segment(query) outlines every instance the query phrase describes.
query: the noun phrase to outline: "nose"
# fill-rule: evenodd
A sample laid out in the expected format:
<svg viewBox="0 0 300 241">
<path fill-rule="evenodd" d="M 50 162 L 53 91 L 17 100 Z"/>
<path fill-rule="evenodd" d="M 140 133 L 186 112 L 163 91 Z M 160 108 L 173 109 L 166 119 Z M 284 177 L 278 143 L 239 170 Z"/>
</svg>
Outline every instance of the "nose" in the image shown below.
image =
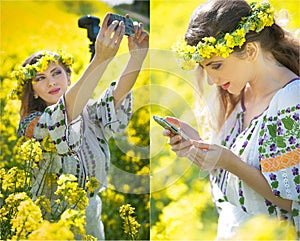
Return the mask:
<svg viewBox="0 0 300 241">
<path fill-rule="evenodd" d="M 213 76 L 207 75 L 207 81 L 209 85 L 212 85 L 218 82 L 217 79 L 212 77 Z"/>
<path fill-rule="evenodd" d="M 56 86 L 56 83 L 54 78 L 50 77 L 48 81 L 48 85 L 49 87 Z"/>
</svg>

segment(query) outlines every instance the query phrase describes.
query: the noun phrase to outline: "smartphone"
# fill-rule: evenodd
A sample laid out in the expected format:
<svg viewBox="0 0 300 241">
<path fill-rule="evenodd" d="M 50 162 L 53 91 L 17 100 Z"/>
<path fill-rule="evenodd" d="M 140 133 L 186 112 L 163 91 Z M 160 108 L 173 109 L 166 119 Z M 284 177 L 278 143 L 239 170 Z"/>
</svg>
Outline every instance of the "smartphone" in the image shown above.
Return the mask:
<svg viewBox="0 0 300 241">
<path fill-rule="evenodd" d="M 127 18 L 123 16 L 116 14 L 111 13 L 110 16 L 109 20 L 108 21 L 108 27 L 114 20 L 123 21 L 125 25 L 125 35 L 130 36 L 134 37 L 133 36 L 135 35 L 134 31 L 133 20 L 131 18 Z"/>
<path fill-rule="evenodd" d="M 173 134 L 177 135 L 181 135 L 185 140 L 189 140 L 190 138 L 179 128 L 165 119 L 165 118 L 158 116 L 153 116 L 153 119 L 164 128 L 165 128 L 171 131 Z"/>
</svg>

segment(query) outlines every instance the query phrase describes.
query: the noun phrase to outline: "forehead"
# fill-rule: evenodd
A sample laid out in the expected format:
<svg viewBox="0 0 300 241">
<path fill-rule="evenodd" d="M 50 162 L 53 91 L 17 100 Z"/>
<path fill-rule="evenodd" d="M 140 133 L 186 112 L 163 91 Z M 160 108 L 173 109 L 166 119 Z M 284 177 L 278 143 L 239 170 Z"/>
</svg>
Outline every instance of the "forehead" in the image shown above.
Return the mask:
<svg viewBox="0 0 300 241">
<path fill-rule="evenodd" d="M 210 63 L 224 61 L 228 58 L 224 58 L 220 56 L 212 56 L 212 57 L 208 59 L 204 59 L 203 61 L 199 63 L 201 66 L 205 66 Z"/>
</svg>

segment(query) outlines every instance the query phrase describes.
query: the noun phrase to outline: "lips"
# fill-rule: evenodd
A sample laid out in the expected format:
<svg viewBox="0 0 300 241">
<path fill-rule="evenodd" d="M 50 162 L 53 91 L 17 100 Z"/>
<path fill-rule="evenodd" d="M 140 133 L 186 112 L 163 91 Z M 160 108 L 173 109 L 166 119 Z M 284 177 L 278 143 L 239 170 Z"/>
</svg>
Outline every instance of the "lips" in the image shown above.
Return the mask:
<svg viewBox="0 0 300 241">
<path fill-rule="evenodd" d="M 228 82 L 222 85 L 221 86 L 222 89 L 227 90 L 230 86 L 230 82 Z"/>
<path fill-rule="evenodd" d="M 58 94 L 60 92 L 60 88 L 56 88 L 51 90 L 48 92 L 48 93 L 52 95 Z"/>
</svg>

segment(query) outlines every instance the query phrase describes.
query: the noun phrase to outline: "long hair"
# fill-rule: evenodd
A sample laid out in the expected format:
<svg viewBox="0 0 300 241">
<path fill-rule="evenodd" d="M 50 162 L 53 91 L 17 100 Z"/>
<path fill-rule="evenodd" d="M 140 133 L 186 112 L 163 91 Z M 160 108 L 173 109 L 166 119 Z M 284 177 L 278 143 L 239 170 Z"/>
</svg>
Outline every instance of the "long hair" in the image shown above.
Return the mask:
<svg viewBox="0 0 300 241">
<path fill-rule="evenodd" d="M 47 106 L 45 102 L 42 98 L 38 97 L 39 98 L 34 98 L 34 93 L 32 85 L 32 79 L 25 84 L 24 88 L 24 92 L 21 99 L 20 116 L 21 121 L 23 119 L 32 113 L 40 111 L 41 112 L 43 112 Z M 28 64 L 30 65 L 35 64 L 38 60 L 44 56 L 44 51 L 38 51 L 33 54 L 26 59 L 22 65 L 24 67 Z M 64 68 L 67 73 L 71 74 L 71 69 L 65 65 L 63 63 L 59 62 L 62 67 Z"/>
<path fill-rule="evenodd" d="M 249 15 L 251 8 L 249 4 L 244 0 L 211 0 L 196 8 L 191 16 L 185 36 L 185 40 L 189 45 L 196 46 L 201 41 L 203 37 L 207 37 L 211 36 L 217 38 L 221 34 L 233 31 L 237 26 L 242 18 Z M 266 27 L 259 33 L 251 31 L 246 35 L 246 42 L 241 48 L 235 46 L 234 51 L 238 56 L 242 57 L 245 52 L 245 47 L 246 43 L 253 42 L 255 41 L 259 42 L 263 50 L 271 53 L 277 61 L 292 71 L 299 76 L 299 42 L 288 33 L 275 23 L 271 27 Z M 240 99 L 240 95 L 236 96 L 231 94 L 220 87 L 218 87 L 220 106 L 221 107 L 218 118 L 218 127 L 219 129 L 228 117 Z"/>
</svg>

